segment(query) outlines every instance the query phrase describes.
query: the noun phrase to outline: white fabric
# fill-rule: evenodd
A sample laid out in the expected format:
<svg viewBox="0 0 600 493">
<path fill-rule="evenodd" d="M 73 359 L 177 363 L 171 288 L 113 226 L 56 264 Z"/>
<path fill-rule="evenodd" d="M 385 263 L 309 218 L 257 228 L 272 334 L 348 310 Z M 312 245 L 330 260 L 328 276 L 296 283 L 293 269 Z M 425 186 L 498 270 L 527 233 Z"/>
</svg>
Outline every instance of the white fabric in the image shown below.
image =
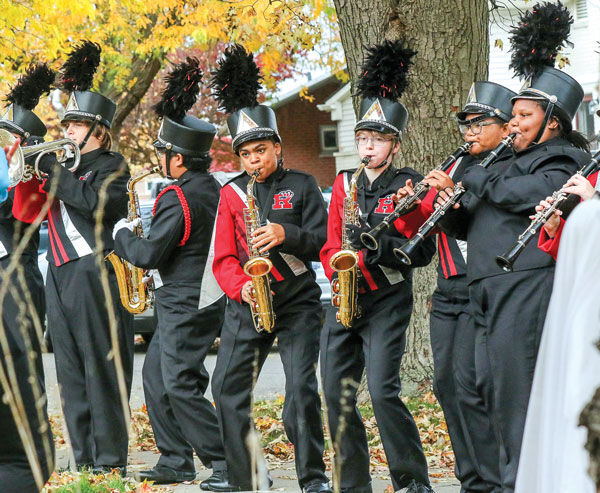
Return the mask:
<svg viewBox="0 0 600 493">
<path fill-rule="evenodd" d="M 77 229 L 70 217 L 63 201 L 59 201 L 60 206 L 61 216 L 64 229 L 67 235 L 79 257 L 83 257 L 92 253 L 92 249 L 85 239 Z"/>
<path fill-rule="evenodd" d="M 595 344 L 600 338 L 600 256 L 597 251 L 600 240 L 600 201 L 589 200 L 579 205 L 567 221 L 561 240 L 552 294 L 540 347 L 527 416 L 515 493 L 547 493 L 556 492 L 597 493 L 587 473 L 589 457 L 584 445 L 587 435 L 586 430 L 578 426 L 579 415 L 600 384 L 600 353 Z"/>
<path fill-rule="evenodd" d="M 114 226 L 112 236 L 114 240 L 118 231 L 122 229 L 129 229 L 132 233 L 134 229 L 141 224 L 141 219 L 139 217 L 130 222 L 127 218 L 123 218 L 118 221 Z"/>
</svg>

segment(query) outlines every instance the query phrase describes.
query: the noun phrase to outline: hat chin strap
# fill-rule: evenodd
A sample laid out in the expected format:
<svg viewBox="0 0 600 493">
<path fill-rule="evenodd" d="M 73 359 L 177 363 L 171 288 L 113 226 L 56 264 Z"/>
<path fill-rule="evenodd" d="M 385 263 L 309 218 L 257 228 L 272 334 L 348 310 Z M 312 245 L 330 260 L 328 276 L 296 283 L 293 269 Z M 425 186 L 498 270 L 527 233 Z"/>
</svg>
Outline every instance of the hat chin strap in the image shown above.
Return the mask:
<svg viewBox="0 0 600 493">
<path fill-rule="evenodd" d="M 88 141 L 100 120 L 100 115 L 96 115 L 95 119 L 93 120 L 91 125 L 86 135 L 82 141 L 79 145 L 80 150 L 83 150 Z"/>
<path fill-rule="evenodd" d="M 165 150 L 166 170 L 166 178 L 170 179 L 174 179 L 173 178 L 171 174 L 171 168 L 170 163 L 172 155 L 171 147 L 167 147 Z"/>
<path fill-rule="evenodd" d="M 545 130 L 547 124 L 549 120 L 552 115 L 555 104 L 557 100 L 556 96 L 551 96 L 549 100 L 548 105 L 546 109 L 543 121 L 538 132 L 536 136 L 532 142 L 532 145 L 536 145 L 542 137 Z"/>
<path fill-rule="evenodd" d="M 389 159 L 393 149 L 393 145 L 392 147 L 385 158 L 379 165 L 369 169 L 378 169 L 383 167 L 388 164 L 388 159 Z"/>
</svg>

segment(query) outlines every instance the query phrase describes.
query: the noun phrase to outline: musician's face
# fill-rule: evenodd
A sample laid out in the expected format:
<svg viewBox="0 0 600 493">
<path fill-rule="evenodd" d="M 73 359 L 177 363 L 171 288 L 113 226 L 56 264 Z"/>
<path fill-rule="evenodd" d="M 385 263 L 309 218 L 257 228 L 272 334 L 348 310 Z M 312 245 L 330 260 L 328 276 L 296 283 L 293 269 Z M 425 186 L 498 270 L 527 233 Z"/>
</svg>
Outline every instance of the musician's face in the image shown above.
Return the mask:
<svg viewBox="0 0 600 493">
<path fill-rule="evenodd" d="M 469 127 L 468 122 L 482 115 L 480 114 L 467 114 L 466 117 L 468 129 L 464 136 L 466 142 L 472 143 L 469 153 L 472 155 L 477 155 L 483 152 L 492 150 L 498 146 L 504 137 L 508 136 L 508 125 L 493 117 L 484 120 L 470 126 Z"/>
<path fill-rule="evenodd" d="M 252 141 L 243 144 L 239 149 L 239 155 L 245 171 L 251 176 L 258 169 L 260 173 L 256 181 L 262 182 L 276 170 L 278 161 L 281 156 L 281 145 L 269 139 Z"/>
<path fill-rule="evenodd" d="M 78 144 L 82 143 L 90 128 L 90 123 L 79 121 L 67 121 L 64 125 L 65 136 Z M 89 152 L 100 147 L 100 141 L 93 135 L 91 135 L 83 149 L 80 150 L 82 154 Z"/>
<path fill-rule="evenodd" d="M 515 133 L 516 135 L 513 146 L 515 150 L 520 151 L 524 150 L 532 144 L 539 131 L 544 119 L 545 111 L 537 101 L 528 99 L 517 99 L 513 106 L 513 116 L 509 123 L 509 133 Z M 555 136 L 559 131 L 558 121 L 554 118 L 550 118 L 539 142 L 542 142 Z"/>
<path fill-rule="evenodd" d="M 367 168 L 375 168 L 381 164 L 387 158 L 389 166 L 392 161 L 394 155 L 398 152 L 400 144 L 392 135 L 385 134 L 374 131 L 364 130 L 359 130 L 355 136 L 355 142 L 358 150 L 359 158 L 370 157 L 371 159 Z"/>
</svg>

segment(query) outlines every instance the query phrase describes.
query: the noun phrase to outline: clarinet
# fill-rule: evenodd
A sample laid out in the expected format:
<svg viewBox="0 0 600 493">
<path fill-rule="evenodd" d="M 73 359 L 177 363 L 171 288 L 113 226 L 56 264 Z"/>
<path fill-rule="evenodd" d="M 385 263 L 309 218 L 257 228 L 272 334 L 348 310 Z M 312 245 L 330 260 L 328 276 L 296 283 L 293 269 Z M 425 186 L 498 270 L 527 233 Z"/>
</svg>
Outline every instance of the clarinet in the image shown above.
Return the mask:
<svg viewBox="0 0 600 493">
<path fill-rule="evenodd" d="M 506 272 L 512 272 L 514 263 L 527 245 L 540 229 L 552 216 L 567 199 L 571 194 L 558 190 L 552 194 L 553 201 L 549 207 L 536 213 L 529 226 L 518 238 L 516 243 L 506 252 L 495 259 L 498 266 Z M 587 178 L 600 168 L 600 150 L 592 158 L 590 162 L 580 169 L 577 174 Z"/>
<path fill-rule="evenodd" d="M 361 234 L 360 239 L 364 246 L 370 250 L 377 250 L 379 245 L 378 239 L 384 231 L 388 229 L 393 222 L 401 216 L 409 212 L 413 207 L 417 199 L 421 198 L 428 192 L 431 187 L 423 179 L 414 186 L 414 195 L 410 196 L 406 196 L 399 200 L 393 212 L 387 216 L 376 226 L 369 231 Z M 466 143 L 461 146 L 440 165 L 434 169 L 446 172 L 457 159 L 467 154 L 473 143 Z"/>
<path fill-rule="evenodd" d="M 466 190 L 462 185 L 457 183 L 453 188 L 453 195 L 442 205 L 436 209 L 419 229 L 414 237 L 406 243 L 401 248 L 396 248 L 392 251 L 400 261 L 408 266 L 412 264 L 411 255 L 414 251 L 434 228 L 452 206 L 458 202 Z M 478 165 L 487 168 L 496 161 L 502 152 L 513 144 L 516 134 L 510 134 Z"/>
</svg>

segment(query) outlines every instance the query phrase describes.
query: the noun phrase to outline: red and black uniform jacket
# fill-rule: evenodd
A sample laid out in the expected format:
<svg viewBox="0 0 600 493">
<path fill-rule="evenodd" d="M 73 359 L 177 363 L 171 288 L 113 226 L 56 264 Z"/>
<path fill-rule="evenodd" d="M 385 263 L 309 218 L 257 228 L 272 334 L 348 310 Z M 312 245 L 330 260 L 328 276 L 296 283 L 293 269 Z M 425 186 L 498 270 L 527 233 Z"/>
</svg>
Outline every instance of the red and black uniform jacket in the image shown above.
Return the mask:
<svg viewBox="0 0 600 493">
<path fill-rule="evenodd" d="M 561 237 L 565 222 L 565 220 L 561 216 L 560 221 L 560 226 L 554 238 L 550 238 L 542 226 L 538 240 L 538 247 L 543 251 L 547 253 L 556 259 L 557 257 Z M 587 177 L 592 186 L 598 188 L 598 171 Z"/>
<path fill-rule="evenodd" d="M 316 285 L 314 272 L 311 265 L 311 261 L 318 261 L 320 248 L 325 241 L 327 212 L 323 198 L 314 178 L 304 172 L 279 168 L 262 183 L 254 183 L 254 194 L 263 220 L 282 225 L 285 231 L 285 238 L 282 244 L 269 250 L 269 258 L 274 265 L 270 273 L 271 287 L 276 294 L 285 281 L 293 281 L 300 276 L 312 284 Z M 230 181 L 221 189 L 215 233 L 215 256 L 213 266 L 213 271 L 218 283 L 229 298 L 241 303 L 241 288 L 251 278 L 244 273 L 243 268 L 248 259 L 248 250 L 243 211 L 247 206 L 246 188 L 250 178 L 245 172 Z"/>
<path fill-rule="evenodd" d="M 146 269 L 157 269 L 163 285 L 175 283 L 200 284 L 207 289 L 212 280 L 211 243 L 219 197 L 219 185 L 211 174 L 188 170 L 177 180 L 161 192 L 155 201 L 151 226 L 146 238 L 139 237 L 127 228 L 120 229 L 115 236 L 114 249 L 116 254 L 136 266 Z"/>
<path fill-rule="evenodd" d="M 438 258 L 438 290 L 450 293 L 456 291 L 458 283 L 464 282 L 466 287 L 467 259 L 467 241 L 459 240 L 438 229 L 437 234 Z M 403 224 L 395 222 L 396 228 L 403 228 L 402 232 L 411 239 L 418 229 L 429 217 L 434 211 L 434 206 L 437 190 L 432 188 L 426 195 L 418 207 L 419 211 L 409 215 Z M 460 182 L 466 170 L 474 164 L 480 161 L 483 156 L 476 156 L 468 155 L 458 159 L 449 170 L 448 174 L 456 184 Z"/>
<path fill-rule="evenodd" d="M 35 178 L 27 182 L 18 184 L 13 188 L 9 190 L 7 199 L 0 206 L 0 260 L 12 254 L 14 250 L 18 246 L 31 222 L 35 219 L 35 214 L 31 220 L 19 214 L 20 208 L 18 201 L 21 196 L 17 194 L 17 190 L 29 188 L 33 187 L 34 190 L 39 187 L 39 183 Z M 35 231 L 31 236 L 24 249 L 22 254 L 37 258 L 37 252 L 39 245 L 39 232 Z"/>
<path fill-rule="evenodd" d="M 97 210 L 103 208 L 101 238 L 104 253 L 113 250 L 112 229 L 117 220 L 127 215 L 127 207 L 128 201 L 126 185 L 130 176 L 126 162 L 121 154 L 103 149 L 97 149 L 82 155 L 78 168 L 72 172 L 67 169 L 72 163 L 67 162 L 65 167 L 55 164 L 33 200 L 29 200 L 24 194 L 19 194 L 18 201 L 24 208 L 14 216 L 31 220 L 38 214 L 48 194 L 54 189 L 55 195 L 47 214 L 49 237 L 48 261 L 57 266 L 93 253 L 96 248 L 95 227 Z M 100 198 L 104 192 L 106 195 L 101 205 Z M 110 182 L 105 186 L 105 181 L 110 178 Z"/>
<path fill-rule="evenodd" d="M 462 181 L 468 191 L 463 195 L 459 209 L 451 209 L 440 223 L 443 230 L 457 238 L 468 241 L 468 254 L 467 273 L 469 282 L 506 273 L 495 262 L 495 257 L 503 254 L 514 245 L 518 237 L 530 224 L 530 216 L 538 202 L 561 187 L 576 170 L 589 161 L 589 154 L 579 150 L 563 139 L 555 138 L 517 152 L 507 151 L 487 169 L 477 166 L 471 166 L 465 172 Z M 538 268 L 552 267 L 555 261 L 532 243 L 526 247 L 513 266 L 514 272 Z"/>
<path fill-rule="evenodd" d="M 409 222 L 413 224 L 419 221 L 411 213 L 397 220 L 396 228 L 389 228 L 379 239 L 379 247 L 376 252 L 363 248 L 358 252 L 361 277 L 360 292 L 373 291 L 392 286 L 406 280 L 410 282 L 412 269 L 399 261 L 393 253 L 393 249 L 402 246 L 407 240 L 406 236 L 398 231 L 403 229 L 401 223 Z M 359 177 L 357 188 L 357 196 L 362 222 L 367 230 L 378 224 L 395 209 L 392 195 L 410 179 L 414 182 L 420 181 L 423 177 L 410 168 L 399 169 L 389 166 L 371 185 L 363 172 Z M 344 226 L 343 207 L 344 198 L 348 192 L 352 174 L 356 170 L 347 170 L 340 173 L 334 182 L 331 199 L 327 231 L 327 241 L 323 247 L 320 256 L 326 274 L 331 281 L 335 273 L 330 264 L 331 257 L 341 249 L 342 230 Z M 413 267 L 426 266 L 431 260 L 435 252 L 435 243 L 430 237 L 422 243 L 413 258 Z"/>
</svg>

